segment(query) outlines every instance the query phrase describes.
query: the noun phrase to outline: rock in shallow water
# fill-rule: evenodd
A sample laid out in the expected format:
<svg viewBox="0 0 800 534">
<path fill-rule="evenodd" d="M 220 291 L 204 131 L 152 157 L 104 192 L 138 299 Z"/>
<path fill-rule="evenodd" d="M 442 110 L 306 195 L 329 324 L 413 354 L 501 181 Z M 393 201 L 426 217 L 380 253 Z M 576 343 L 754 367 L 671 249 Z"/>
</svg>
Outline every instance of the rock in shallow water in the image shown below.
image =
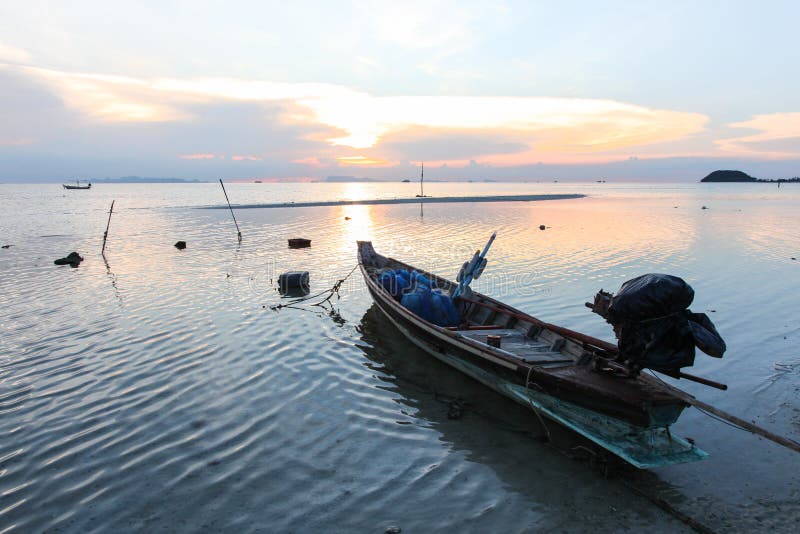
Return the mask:
<svg viewBox="0 0 800 534">
<path fill-rule="evenodd" d="M 84 259 L 76 252 L 72 252 L 65 257 L 55 260 L 53 264 L 60 265 L 69 265 L 73 267 L 77 267 Z"/>
<path fill-rule="evenodd" d="M 177 241 L 174 246 L 178 249 L 181 250 L 185 249 L 187 245 L 185 241 Z"/>
</svg>

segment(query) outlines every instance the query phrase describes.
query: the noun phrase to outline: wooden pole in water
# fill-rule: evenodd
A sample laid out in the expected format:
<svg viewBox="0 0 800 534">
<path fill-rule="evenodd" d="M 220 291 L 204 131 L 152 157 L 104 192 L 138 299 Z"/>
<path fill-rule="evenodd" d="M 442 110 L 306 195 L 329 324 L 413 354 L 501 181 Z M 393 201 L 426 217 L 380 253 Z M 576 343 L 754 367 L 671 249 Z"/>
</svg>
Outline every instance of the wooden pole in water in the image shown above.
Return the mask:
<svg viewBox="0 0 800 534">
<path fill-rule="evenodd" d="M 241 232 L 239 228 L 233 211 L 226 191 L 222 180 L 220 178 L 219 181 L 223 191 L 228 205 L 234 222 L 237 230 L 238 240 L 241 241 L 242 237 Z"/>
<path fill-rule="evenodd" d="M 104 254 L 104 250 L 106 245 L 107 238 L 110 225 L 110 222 L 113 211 L 115 200 L 112 200 L 112 203 L 110 208 L 108 220 L 106 229 L 104 233 L 101 254 Z"/>
<path fill-rule="evenodd" d="M 422 162 L 421 165 L 420 187 L 420 197 L 424 197 L 423 180 L 424 182 L 424 162 Z"/>
<path fill-rule="evenodd" d="M 664 384 L 668 386 L 674 395 L 689 404 L 699 409 L 739 427 L 754 434 L 758 435 L 796 452 L 800 452 L 800 443 L 776 434 L 706 403 L 699 400 L 677 388 Z"/>
</svg>

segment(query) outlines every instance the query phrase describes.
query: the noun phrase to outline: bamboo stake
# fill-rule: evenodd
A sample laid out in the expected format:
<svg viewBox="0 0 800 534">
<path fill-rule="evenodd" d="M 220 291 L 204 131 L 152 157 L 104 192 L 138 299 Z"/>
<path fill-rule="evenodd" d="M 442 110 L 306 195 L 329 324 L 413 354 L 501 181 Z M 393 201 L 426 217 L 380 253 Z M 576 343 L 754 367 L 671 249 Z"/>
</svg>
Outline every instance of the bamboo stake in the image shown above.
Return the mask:
<svg viewBox="0 0 800 534">
<path fill-rule="evenodd" d="M 223 191 L 228 205 L 234 222 L 237 230 L 238 240 L 241 241 L 242 239 L 242 235 L 240 230 L 233 211 L 226 191 L 222 180 L 220 178 L 219 181 Z"/>
<path fill-rule="evenodd" d="M 102 247 L 101 251 L 101 255 L 105 253 L 104 252 L 108 235 L 109 228 L 110 226 L 110 222 L 113 211 L 115 200 L 112 200 L 112 203 L 110 208 L 108 220 L 106 229 L 104 233 Z"/>
<path fill-rule="evenodd" d="M 421 166 L 420 187 L 420 197 L 424 197 L 423 180 L 424 182 L 424 162 L 422 162 Z"/>
<path fill-rule="evenodd" d="M 796 452 L 800 452 L 800 443 L 773 433 L 756 425 L 699 400 L 675 387 L 666 384 L 674 395 L 689 404 L 699 409 L 714 415 L 748 431 L 781 445 Z"/>
</svg>

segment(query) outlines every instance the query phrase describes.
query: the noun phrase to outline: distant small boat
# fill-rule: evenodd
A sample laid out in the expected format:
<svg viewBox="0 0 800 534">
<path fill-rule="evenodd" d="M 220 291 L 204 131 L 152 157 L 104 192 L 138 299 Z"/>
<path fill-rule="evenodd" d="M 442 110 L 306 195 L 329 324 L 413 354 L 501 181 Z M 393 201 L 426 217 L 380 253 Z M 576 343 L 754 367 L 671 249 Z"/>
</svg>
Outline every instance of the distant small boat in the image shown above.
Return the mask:
<svg viewBox="0 0 800 534">
<path fill-rule="evenodd" d="M 403 179 L 402 182 L 404 183 L 408 183 L 411 181 L 408 179 Z"/>
<path fill-rule="evenodd" d="M 77 189 L 90 189 L 91 187 L 91 183 L 87 183 L 86 185 L 81 185 L 79 180 L 76 180 L 76 184 L 75 185 L 67 184 L 62 184 L 64 189 L 68 189 L 72 190 Z"/>
</svg>

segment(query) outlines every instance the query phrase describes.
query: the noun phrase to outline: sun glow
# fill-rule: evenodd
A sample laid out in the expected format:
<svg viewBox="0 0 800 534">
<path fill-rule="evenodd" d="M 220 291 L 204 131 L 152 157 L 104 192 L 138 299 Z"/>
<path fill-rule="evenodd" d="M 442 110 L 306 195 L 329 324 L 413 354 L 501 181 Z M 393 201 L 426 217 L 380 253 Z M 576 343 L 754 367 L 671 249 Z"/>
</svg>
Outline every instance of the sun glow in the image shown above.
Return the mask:
<svg viewBox="0 0 800 534">
<path fill-rule="evenodd" d="M 360 156 L 340 156 L 335 159 L 342 165 L 351 166 L 383 166 L 391 164 L 384 159 L 371 158 L 359 155 Z"/>
<path fill-rule="evenodd" d="M 342 254 L 351 254 L 354 243 L 358 240 L 371 240 L 373 236 L 373 214 L 371 205 L 346 205 L 341 207 L 339 215 L 344 226 L 340 241 Z"/>
</svg>

